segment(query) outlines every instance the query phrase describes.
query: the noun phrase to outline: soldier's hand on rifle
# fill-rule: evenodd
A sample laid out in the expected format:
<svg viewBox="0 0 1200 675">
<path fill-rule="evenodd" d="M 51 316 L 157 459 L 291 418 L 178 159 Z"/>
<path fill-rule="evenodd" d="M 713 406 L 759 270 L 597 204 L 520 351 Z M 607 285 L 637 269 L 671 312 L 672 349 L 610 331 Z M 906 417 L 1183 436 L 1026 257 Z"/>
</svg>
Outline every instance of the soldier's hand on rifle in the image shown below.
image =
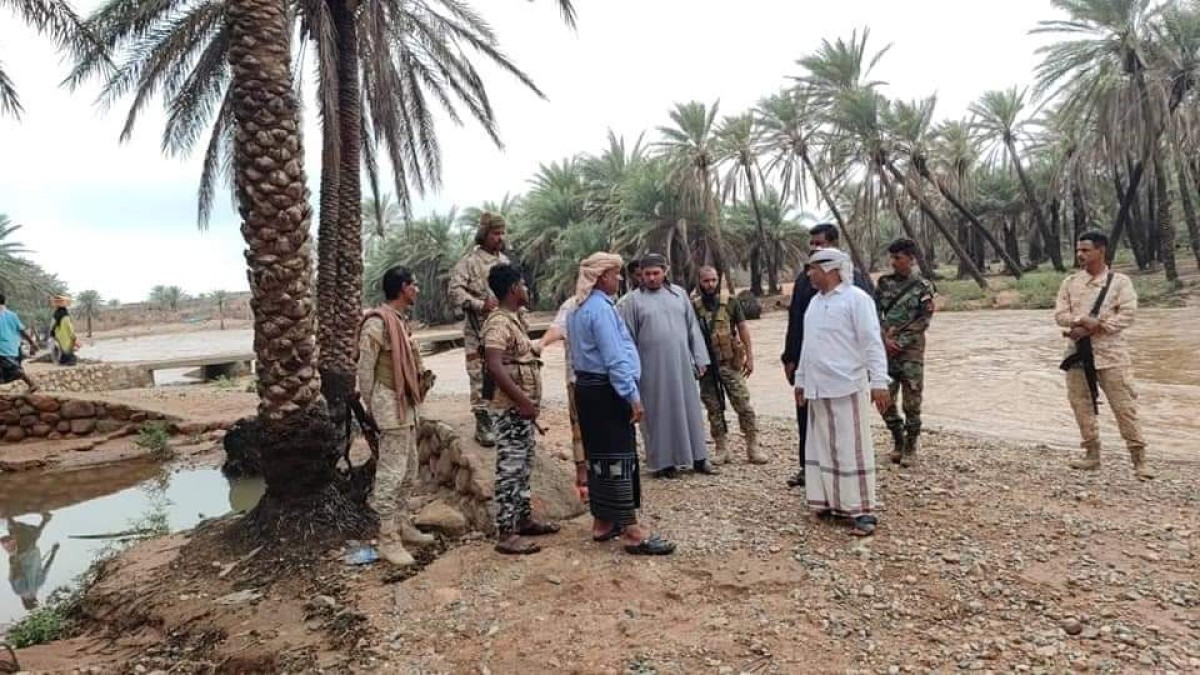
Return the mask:
<svg viewBox="0 0 1200 675">
<path fill-rule="evenodd" d="M 493 297 L 489 296 L 485 301 L 483 306 L 482 313 L 489 313 L 494 310 L 498 307 L 498 301 Z"/>
<path fill-rule="evenodd" d="M 1074 326 L 1067 335 L 1072 341 L 1078 341 L 1090 335 L 1090 331 L 1082 326 Z"/>
<path fill-rule="evenodd" d="M 632 411 L 631 422 L 635 424 L 639 423 L 644 419 L 645 415 L 644 409 L 642 403 L 640 402 L 635 402 L 631 405 Z"/>
<path fill-rule="evenodd" d="M 892 403 L 890 393 L 888 389 L 871 389 L 871 399 L 878 411 L 882 414 L 886 409 L 890 407 Z"/>
<path fill-rule="evenodd" d="M 1084 317 L 1077 322 L 1077 326 L 1086 330 L 1089 334 L 1093 334 L 1099 329 L 1100 323 L 1099 318 L 1090 315 Z"/>
<path fill-rule="evenodd" d="M 536 420 L 539 413 L 539 407 L 527 398 L 518 405 L 518 414 L 522 417 L 529 420 Z"/>
</svg>

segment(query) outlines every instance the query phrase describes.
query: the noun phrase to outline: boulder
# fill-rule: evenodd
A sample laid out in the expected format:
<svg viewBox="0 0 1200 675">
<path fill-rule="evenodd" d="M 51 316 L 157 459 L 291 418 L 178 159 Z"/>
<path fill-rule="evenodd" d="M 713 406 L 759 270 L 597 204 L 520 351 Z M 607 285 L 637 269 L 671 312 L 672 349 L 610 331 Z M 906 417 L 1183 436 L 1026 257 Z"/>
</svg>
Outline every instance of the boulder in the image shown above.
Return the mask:
<svg viewBox="0 0 1200 675">
<path fill-rule="evenodd" d="M 19 411 L 11 409 L 0 413 L 0 424 L 9 425 L 19 425 L 21 418 Z"/>
<path fill-rule="evenodd" d="M 108 415 L 116 420 L 123 421 L 129 420 L 132 412 L 126 407 L 118 405 L 110 405 L 108 408 Z"/>
<path fill-rule="evenodd" d="M 91 418 L 95 416 L 95 407 L 90 401 L 72 400 L 68 400 L 63 403 L 60 412 L 62 418 L 66 420 L 71 420 L 87 418 Z"/>
<path fill-rule="evenodd" d="M 0 396 L 0 412 L 5 412 L 9 410 L 13 407 L 14 401 L 8 396 Z"/>
<path fill-rule="evenodd" d="M 95 429 L 96 423 L 95 419 L 89 419 L 73 419 L 70 423 L 70 432 L 77 435 L 81 436 L 89 434 Z"/>
<path fill-rule="evenodd" d="M 56 413 L 60 408 L 60 404 L 58 400 L 52 397 L 34 394 L 27 398 L 31 406 L 41 413 Z"/>
<path fill-rule="evenodd" d="M 46 437 L 51 433 L 52 427 L 46 424 L 38 423 L 33 426 L 30 430 L 30 434 L 35 437 Z"/>
<path fill-rule="evenodd" d="M 22 416 L 20 420 L 20 425 L 23 427 L 29 428 L 39 423 L 40 420 L 36 414 Z"/>
<path fill-rule="evenodd" d="M 96 432 L 104 434 L 108 434 L 123 430 L 125 427 L 125 423 L 119 420 L 107 419 L 100 419 L 102 420 L 97 420 L 95 428 Z"/>
<path fill-rule="evenodd" d="M 468 530 L 469 524 L 467 519 L 460 511 L 441 500 L 437 500 L 425 506 L 415 517 L 412 522 L 419 527 L 437 530 L 449 536 L 458 536 L 463 534 Z"/>
<path fill-rule="evenodd" d="M 13 425 L 14 426 L 7 426 L 3 440 L 10 443 L 14 443 L 22 441 L 25 437 L 25 434 L 21 427 Z"/>
<path fill-rule="evenodd" d="M 71 429 L 71 425 L 69 421 L 64 420 L 59 422 L 58 422 L 55 428 L 58 432 L 63 434 L 70 433 Z"/>
<path fill-rule="evenodd" d="M 555 520 L 566 520 L 584 513 L 587 507 L 580 500 L 575 488 L 574 465 L 572 461 L 566 461 L 550 456 L 539 448 L 539 452 L 535 452 L 530 484 L 535 514 L 539 517 Z"/>
<path fill-rule="evenodd" d="M 51 426 L 56 425 L 61 419 L 60 415 L 54 412 L 44 412 L 39 415 L 40 421 Z"/>
</svg>

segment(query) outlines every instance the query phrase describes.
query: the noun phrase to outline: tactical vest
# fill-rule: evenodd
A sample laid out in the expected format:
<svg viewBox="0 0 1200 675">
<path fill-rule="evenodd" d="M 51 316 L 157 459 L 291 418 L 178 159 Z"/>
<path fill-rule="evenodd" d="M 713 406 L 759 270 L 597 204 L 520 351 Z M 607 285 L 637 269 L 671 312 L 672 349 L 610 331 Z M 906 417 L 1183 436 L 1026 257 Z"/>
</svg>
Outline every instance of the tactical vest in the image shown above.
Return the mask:
<svg viewBox="0 0 1200 675">
<path fill-rule="evenodd" d="M 707 321 L 712 346 L 720 365 L 740 367 L 744 358 L 744 348 L 736 333 L 736 328 L 733 323 L 729 303 L 737 300 L 725 293 L 721 293 L 715 311 L 709 311 L 700 296 L 696 297 L 693 304 L 697 315 Z"/>
</svg>

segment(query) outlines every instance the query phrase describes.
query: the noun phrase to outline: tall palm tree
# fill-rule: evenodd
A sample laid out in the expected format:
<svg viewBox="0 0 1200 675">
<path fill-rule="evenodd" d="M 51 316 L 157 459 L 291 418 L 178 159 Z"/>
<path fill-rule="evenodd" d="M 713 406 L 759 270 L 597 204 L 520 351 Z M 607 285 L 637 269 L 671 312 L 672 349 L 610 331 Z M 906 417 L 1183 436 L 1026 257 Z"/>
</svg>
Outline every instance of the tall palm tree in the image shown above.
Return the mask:
<svg viewBox="0 0 1200 675">
<path fill-rule="evenodd" d="M 717 163 L 728 166 L 722 181 L 723 186 L 722 197 L 737 203 L 739 192 L 744 189 L 748 195 L 755 215 L 759 240 L 755 255 L 751 257 L 751 292 L 756 296 L 762 296 L 762 268 L 767 268 L 769 292 L 776 295 L 779 291 L 777 263 L 773 262 L 760 209 L 758 186 L 762 172 L 758 164 L 756 150 L 760 143 L 756 120 L 752 111 L 740 115 L 726 117 L 716 132 L 715 154 Z"/>
<path fill-rule="evenodd" d="M 62 49 L 78 49 L 86 38 L 79 18 L 66 0 L 14 0 L 5 4 L 15 11 L 23 22 L 39 33 L 47 35 Z M 18 118 L 24 110 L 14 84 L 0 64 L 0 113 L 8 114 Z"/>
<path fill-rule="evenodd" d="M 5 214 L 0 213 L 0 286 L 7 288 L 13 288 L 23 278 L 27 269 L 27 264 L 20 256 L 28 251 L 23 244 L 11 238 L 22 226 L 12 223 L 9 217 Z"/>
<path fill-rule="evenodd" d="M 235 187 L 247 250 L 258 376 L 257 380 L 259 440 L 267 489 L 263 499 L 243 521 L 247 527 L 272 541 L 304 539 L 333 532 L 366 533 L 369 521 L 363 509 L 354 508 L 332 482 L 339 450 L 321 391 L 315 335 L 311 266 L 310 209 L 305 175 L 298 100 L 293 88 L 288 15 L 283 3 L 273 0 L 229 0 L 228 7 L 230 99 L 236 133 L 233 151 Z"/>
<path fill-rule="evenodd" d="M 76 297 L 75 302 L 77 310 L 86 323 L 86 336 L 90 339 L 93 335 L 93 319 L 100 313 L 103 303 L 100 294 L 94 290 L 85 290 Z"/>
<path fill-rule="evenodd" d="M 365 261 L 365 277 L 364 295 L 367 302 L 374 303 L 383 301 L 379 281 L 386 270 L 395 265 L 403 265 L 412 271 L 421 289 L 414 311 L 415 318 L 430 324 L 448 323 L 454 320 L 454 309 L 448 301 L 448 282 L 453 265 L 468 250 L 474 230 L 474 226 L 464 227 L 463 222 L 452 209 L 448 214 L 434 214 L 422 219 L 409 222 L 405 228 L 390 231 L 375 249 L 368 254 Z"/>
<path fill-rule="evenodd" d="M 1048 247 L 1052 263 L 1056 271 L 1065 271 L 1059 239 L 1047 224 L 1032 183 L 1023 167 L 1017 144 L 1026 140 L 1030 121 L 1023 116 L 1027 106 L 1026 91 L 1012 87 L 1006 90 L 992 90 L 986 92 L 969 107 L 973 117 L 972 123 L 982 138 L 1006 152 L 1005 156 L 1019 177 L 1035 223 Z"/>
<path fill-rule="evenodd" d="M 230 297 L 227 291 L 218 289 L 212 292 L 210 297 L 216 308 L 219 321 L 219 330 L 225 330 L 225 316 Z"/>
</svg>

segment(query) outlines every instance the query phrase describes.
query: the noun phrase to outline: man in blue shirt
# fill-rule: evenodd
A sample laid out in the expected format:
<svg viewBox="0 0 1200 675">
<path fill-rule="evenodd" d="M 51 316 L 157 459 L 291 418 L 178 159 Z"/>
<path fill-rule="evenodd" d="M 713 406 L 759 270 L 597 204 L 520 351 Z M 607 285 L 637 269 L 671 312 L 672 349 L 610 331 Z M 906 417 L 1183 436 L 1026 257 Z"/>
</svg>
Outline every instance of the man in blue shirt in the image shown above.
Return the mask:
<svg viewBox="0 0 1200 675">
<path fill-rule="evenodd" d="M 576 294 L 579 306 L 568 321 L 567 336 L 576 376 L 575 392 L 579 422 L 585 454 L 590 509 L 594 518 L 593 539 L 600 542 L 622 537 L 626 552 L 636 555 L 666 555 L 674 552 L 676 546 L 638 523 L 636 512 L 640 505 L 640 481 L 634 427 L 645 416 L 637 383 L 642 372 L 636 347 L 611 298 L 620 289 L 622 260 L 618 255 L 599 252 L 581 262 Z"/>
<path fill-rule="evenodd" d="M 5 384 L 19 379 L 25 382 L 30 393 L 37 390 L 37 385 L 23 370 L 20 351 L 21 341 L 25 340 L 30 346 L 31 355 L 37 352 L 37 346 L 31 335 L 22 323 L 18 315 L 6 307 L 6 296 L 0 292 L 0 384 Z"/>
</svg>

